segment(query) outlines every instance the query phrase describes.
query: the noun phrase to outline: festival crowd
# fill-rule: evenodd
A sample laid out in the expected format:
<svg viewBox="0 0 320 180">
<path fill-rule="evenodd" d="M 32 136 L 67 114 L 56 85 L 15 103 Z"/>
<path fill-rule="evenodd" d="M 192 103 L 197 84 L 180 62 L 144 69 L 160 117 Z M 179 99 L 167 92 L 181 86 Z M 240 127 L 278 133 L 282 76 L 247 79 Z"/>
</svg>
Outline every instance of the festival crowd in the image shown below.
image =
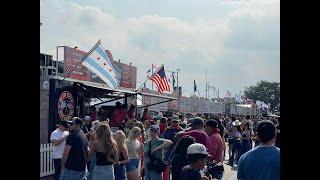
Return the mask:
<svg viewBox="0 0 320 180">
<path fill-rule="evenodd" d="M 222 179 L 224 171 L 224 160 L 229 165 L 237 169 L 237 178 L 241 180 L 275 180 L 280 179 L 280 117 L 276 118 L 241 116 L 214 115 L 209 117 L 201 117 L 185 118 L 180 114 L 175 114 L 169 117 L 153 118 L 145 107 L 141 119 L 135 119 L 135 106 L 131 105 L 128 109 L 118 101 L 110 119 L 102 113 L 96 111 L 95 107 L 91 107 L 91 112 L 82 118 L 75 117 L 70 121 L 59 121 L 56 130 L 51 133 L 50 139 L 53 145 L 53 159 L 55 171 L 54 180 L 69 180 L 170 180 L 197 180 Z"/>
</svg>

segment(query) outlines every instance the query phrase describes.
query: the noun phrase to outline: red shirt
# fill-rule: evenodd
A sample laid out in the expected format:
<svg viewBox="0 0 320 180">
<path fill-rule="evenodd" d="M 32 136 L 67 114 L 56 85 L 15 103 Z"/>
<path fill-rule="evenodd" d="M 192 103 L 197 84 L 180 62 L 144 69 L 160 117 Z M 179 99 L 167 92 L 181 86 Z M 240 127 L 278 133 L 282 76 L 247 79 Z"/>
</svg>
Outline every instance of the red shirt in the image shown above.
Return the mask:
<svg viewBox="0 0 320 180">
<path fill-rule="evenodd" d="M 213 152 L 213 147 L 210 139 L 206 132 L 205 132 L 201 130 L 190 130 L 192 131 L 184 132 L 183 135 L 189 135 L 193 137 L 194 139 L 195 137 L 196 143 L 200 143 L 204 145 L 207 149 L 209 154 L 212 156 L 216 153 Z"/>
<path fill-rule="evenodd" d="M 161 123 L 159 124 L 160 130 L 160 134 L 163 134 L 166 129 L 166 125 Z"/>
<path fill-rule="evenodd" d="M 149 114 L 145 114 L 141 117 L 143 118 L 141 119 L 143 123 L 145 120 L 152 120 L 152 118 Z"/>
<path fill-rule="evenodd" d="M 97 120 L 98 117 L 97 112 L 93 112 L 90 114 L 91 122 Z"/>
<path fill-rule="evenodd" d="M 134 116 L 135 112 L 134 110 L 129 110 L 127 113 L 128 116 L 131 120 L 131 118 L 135 118 L 135 114 Z"/>
<path fill-rule="evenodd" d="M 112 118 L 111 119 L 111 125 L 109 126 L 113 127 L 117 127 L 120 126 L 122 121 L 125 121 L 126 114 L 127 113 L 123 110 L 116 109 L 113 114 Z"/>
<path fill-rule="evenodd" d="M 212 146 L 213 150 L 211 151 L 213 152 L 212 157 L 213 159 L 219 162 L 223 162 L 222 154 L 223 150 L 223 142 L 221 137 L 219 133 L 216 131 L 217 132 L 213 132 L 210 136 L 210 138 L 209 136 Z"/>
</svg>

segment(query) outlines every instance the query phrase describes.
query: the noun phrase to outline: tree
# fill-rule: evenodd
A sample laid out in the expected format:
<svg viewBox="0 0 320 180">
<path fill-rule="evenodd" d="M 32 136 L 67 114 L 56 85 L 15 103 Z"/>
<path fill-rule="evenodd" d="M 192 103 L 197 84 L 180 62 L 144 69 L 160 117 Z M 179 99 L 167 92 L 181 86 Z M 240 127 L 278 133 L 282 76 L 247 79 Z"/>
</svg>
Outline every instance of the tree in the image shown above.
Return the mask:
<svg viewBox="0 0 320 180">
<path fill-rule="evenodd" d="M 271 103 L 270 104 L 270 106 L 271 110 L 275 110 L 275 109 L 280 107 L 280 83 L 276 82 L 260 81 L 255 85 L 248 87 L 246 87 L 244 93 L 246 97 L 255 101 L 257 100 L 262 101 L 267 104 Z"/>
</svg>

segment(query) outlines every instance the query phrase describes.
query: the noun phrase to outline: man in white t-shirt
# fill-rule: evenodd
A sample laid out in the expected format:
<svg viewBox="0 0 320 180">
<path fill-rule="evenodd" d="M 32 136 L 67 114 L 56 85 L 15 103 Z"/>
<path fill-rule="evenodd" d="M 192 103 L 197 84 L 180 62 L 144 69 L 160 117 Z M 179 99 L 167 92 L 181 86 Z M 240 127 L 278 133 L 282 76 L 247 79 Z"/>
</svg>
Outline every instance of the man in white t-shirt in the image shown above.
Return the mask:
<svg viewBox="0 0 320 180">
<path fill-rule="evenodd" d="M 58 124 L 58 128 L 54 131 L 51 133 L 50 140 L 53 145 L 53 152 L 52 156 L 54 163 L 55 172 L 54 177 L 55 180 L 59 180 L 60 175 L 61 171 L 61 162 L 62 154 L 63 154 L 66 141 L 67 136 L 68 138 L 69 133 L 68 129 L 69 127 L 68 123 L 65 121 L 59 121 Z"/>
</svg>

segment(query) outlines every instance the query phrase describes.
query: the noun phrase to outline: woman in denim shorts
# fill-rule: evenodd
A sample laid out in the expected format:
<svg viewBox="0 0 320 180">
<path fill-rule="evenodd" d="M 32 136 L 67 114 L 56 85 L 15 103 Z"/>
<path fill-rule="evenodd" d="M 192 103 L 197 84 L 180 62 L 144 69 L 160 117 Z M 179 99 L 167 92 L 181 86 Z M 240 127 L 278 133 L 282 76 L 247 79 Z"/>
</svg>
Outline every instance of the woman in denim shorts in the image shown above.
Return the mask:
<svg viewBox="0 0 320 180">
<path fill-rule="evenodd" d="M 114 134 L 114 139 L 116 140 L 118 147 L 118 152 L 119 156 L 118 163 L 117 161 L 114 165 L 114 168 L 115 180 L 126 180 L 126 172 L 125 165 L 128 161 L 128 154 L 127 147 L 125 143 L 126 137 L 123 131 L 119 130 Z"/>
<path fill-rule="evenodd" d="M 104 180 L 106 179 L 111 180 L 115 180 L 113 164 L 117 162 L 118 162 L 118 153 L 117 144 L 115 140 L 113 138 L 111 130 L 108 124 L 104 123 L 101 123 L 98 127 L 96 131 L 96 140 L 92 143 L 88 156 L 88 160 L 90 160 L 95 152 L 96 158 L 96 165 L 93 171 L 92 178 L 94 180 Z"/>
<path fill-rule="evenodd" d="M 128 150 L 129 162 L 125 165 L 126 169 L 127 175 L 128 180 L 135 180 L 139 179 L 139 169 L 140 153 L 144 152 L 143 151 L 143 144 L 137 139 L 140 137 L 141 133 L 141 129 L 138 127 L 133 127 L 129 132 L 128 139 L 127 137 L 126 143 Z"/>
</svg>

